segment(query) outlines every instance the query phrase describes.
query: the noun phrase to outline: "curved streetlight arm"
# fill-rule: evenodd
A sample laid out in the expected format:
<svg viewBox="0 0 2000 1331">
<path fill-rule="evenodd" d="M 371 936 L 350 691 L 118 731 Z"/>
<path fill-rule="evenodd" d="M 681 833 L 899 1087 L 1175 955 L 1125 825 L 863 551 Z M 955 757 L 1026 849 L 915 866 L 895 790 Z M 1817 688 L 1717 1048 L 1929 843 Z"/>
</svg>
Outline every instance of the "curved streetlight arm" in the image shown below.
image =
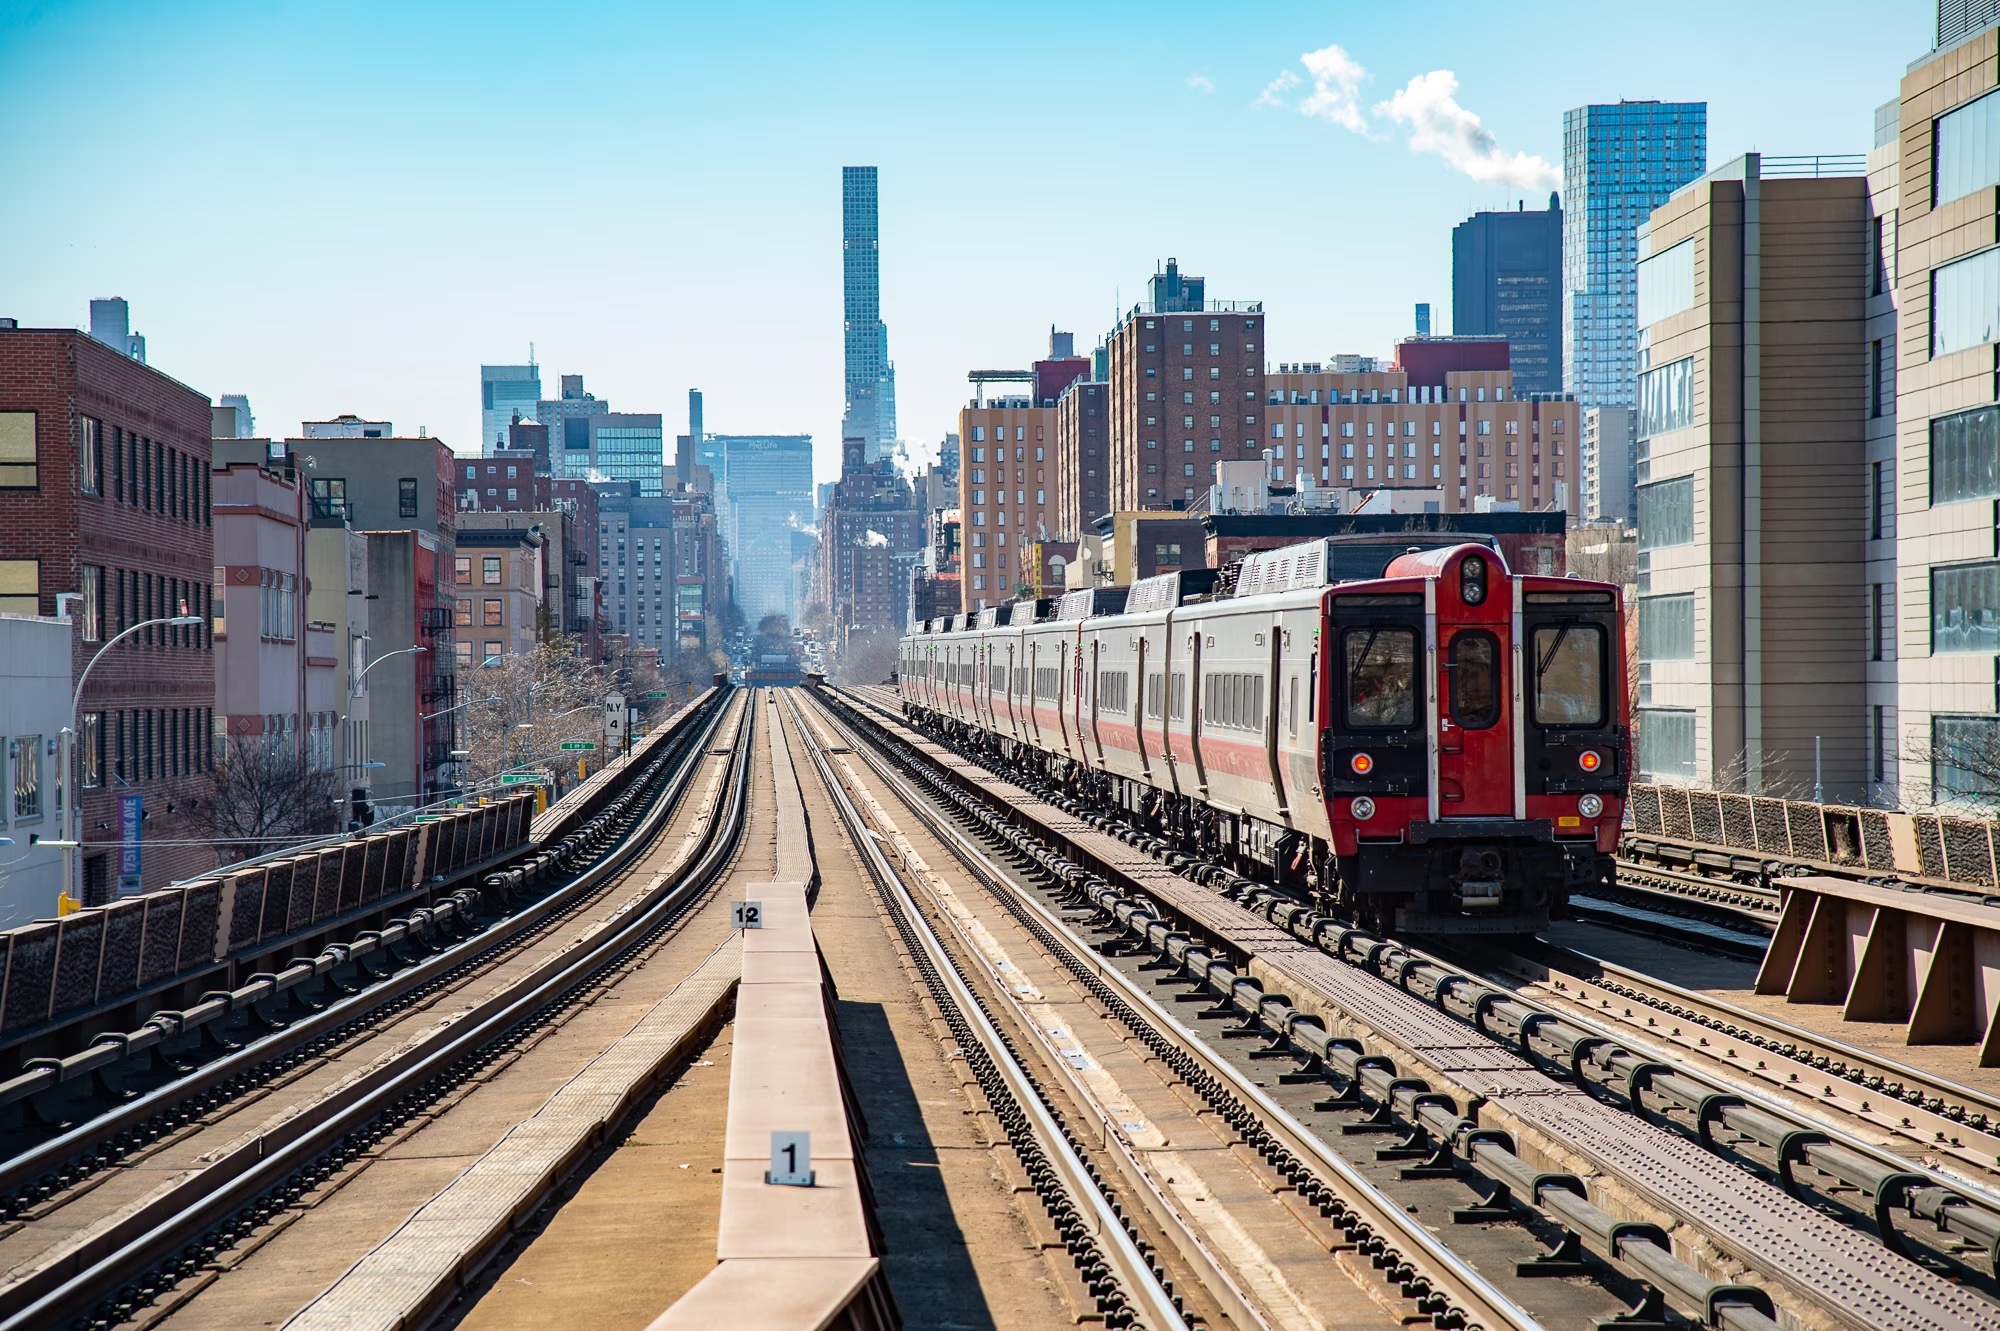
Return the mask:
<svg viewBox="0 0 2000 1331">
<path fill-rule="evenodd" d="M 367 673 L 384 661 L 393 657 L 408 654 L 419 654 L 428 653 L 429 648 L 419 645 L 386 653 L 365 665 L 363 669 L 356 677 L 357 684 L 364 680 Z M 351 696 L 354 690 L 350 690 Z"/>
<path fill-rule="evenodd" d="M 84 687 L 96 664 L 117 643 L 142 630 L 158 626 L 188 627 L 201 625 L 202 616 L 180 615 L 154 618 L 136 623 L 107 640 L 92 656 L 79 676 L 73 694 L 60 762 L 60 785 L 63 793 L 61 865 L 62 893 L 75 900 L 77 842 L 80 835 L 80 801 L 78 784 L 75 779 L 74 745 L 77 734 L 77 716 Z"/>
</svg>

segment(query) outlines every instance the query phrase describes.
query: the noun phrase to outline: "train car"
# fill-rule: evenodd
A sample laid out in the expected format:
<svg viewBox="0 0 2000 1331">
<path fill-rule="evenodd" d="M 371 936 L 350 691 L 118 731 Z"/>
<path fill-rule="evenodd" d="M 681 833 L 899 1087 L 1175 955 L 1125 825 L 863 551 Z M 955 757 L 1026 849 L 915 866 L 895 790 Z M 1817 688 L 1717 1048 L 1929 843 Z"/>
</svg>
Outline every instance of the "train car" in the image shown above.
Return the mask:
<svg viewBox="0 0 2000 1331">
<path fill-rule="evenodd" d="M 1096 592 L 1071 593 L 1055 608 L 1017 605 L 982 631 L 912 634 L 911 661 L 939 645 L 984 658 L 1001 706 L 940 708 L 920 680 L 901 686 L 906 713 L 921 727 L 1009 764 L 1025 778 L 1107 809 L 1197 855 L 1301 894 L 1373 927 L 1423 934 L 1528 933 L 1564 910 L 1571 889 L 1609 881 L 1630 764 L 1621 602 L 1615 585 L 1511 572 L 1496 548 L 1467 542 L 1389 547 L 1379 538 L 1333 538 L 1252 555 L 1227 575 L 1180 573 L 1135 584 L 1127 602 Z"/>
</svg>

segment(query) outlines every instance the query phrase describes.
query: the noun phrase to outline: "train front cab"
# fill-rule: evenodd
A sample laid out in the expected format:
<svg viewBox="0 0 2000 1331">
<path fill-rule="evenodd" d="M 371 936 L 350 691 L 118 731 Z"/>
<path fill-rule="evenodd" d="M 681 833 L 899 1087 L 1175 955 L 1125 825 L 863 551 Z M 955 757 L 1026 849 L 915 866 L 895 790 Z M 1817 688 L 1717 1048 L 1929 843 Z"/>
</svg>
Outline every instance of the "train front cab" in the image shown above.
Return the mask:
<svg viewBox="0 0 2000 1331">
<path fill-rule="evenodd" d="M 1496 551 L 1460 546 L 1399 556 L 1369 588 L 1329 595 L 1326 640 L 1332 664 L 1322 763 L 1341 895 L 1360 916 L 1384 928 L 1428 934 L 1525 933 L 1564 909 L 1570 891 L 1605 880 L 1618 834 L 1627 755 L 1618 593 L 1609 585 L 1511 575 Z"/>
</svg>

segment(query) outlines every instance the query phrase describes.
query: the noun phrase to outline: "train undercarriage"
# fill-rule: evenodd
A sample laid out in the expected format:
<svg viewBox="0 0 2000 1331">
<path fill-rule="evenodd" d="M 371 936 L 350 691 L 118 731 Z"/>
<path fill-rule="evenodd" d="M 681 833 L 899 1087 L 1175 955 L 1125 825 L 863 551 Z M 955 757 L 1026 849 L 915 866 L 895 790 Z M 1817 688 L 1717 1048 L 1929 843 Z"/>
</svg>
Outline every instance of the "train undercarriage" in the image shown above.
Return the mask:
<svg viewBox="0 0 2000 1331">
<path fill-rule="evenodd" d="M 1335 855 L 1330 844 L 1302 833 L 1098 770 L 914 707 L 906 714 L 914 725 L 969 757 L 987 763 L 1029 789 L 1085 807 L 1136 831 L 1161 839 L 1191 860 L 1215 864 L 1298 897 L 1364 928 L 1405 936 L 1529 935 L 1566 914 L 1570 893 L 1611 882 L 1614 861 L 1588 841 L 1560 842 L 1506 834 L 1512 820 L 1425 842 L 1364 842 L 1357 855 Z"/>
</svg>

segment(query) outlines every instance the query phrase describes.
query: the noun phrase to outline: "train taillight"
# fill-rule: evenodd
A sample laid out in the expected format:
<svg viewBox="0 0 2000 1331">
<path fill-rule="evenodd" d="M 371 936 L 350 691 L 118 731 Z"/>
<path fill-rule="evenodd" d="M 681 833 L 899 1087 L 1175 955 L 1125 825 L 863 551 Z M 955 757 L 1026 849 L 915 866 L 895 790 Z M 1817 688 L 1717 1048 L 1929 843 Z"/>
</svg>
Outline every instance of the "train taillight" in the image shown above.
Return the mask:
<svg viewBox="0 0 2000 1331">
<path fill-rule="evenodd" d="M 1595 773 L 1601 768 L 1603 760 L 1602 755 L 1594 750 L 1585 749 L 1579 754 L 1578 763 L 1581 770 L 1588 773 Z"/>
<path fill-rule="evenodd" d="M 1460 598 L 1466 605 L 1479 605 L 1486 599 L 1488 566 L 1486 561 L 1478 555 L 1470 555 L 1462 562 L 1460 573 Z"/>
<path fill-rule="evenodd" d="M 1357 821 L 1366 821 L 1372 818 L 1376 811 L 1375 801 L 1366 796 L 1361 796 L 1352 800 L 1350 806 L 1351 816 Z"/>
<path fill-rule="evenodd" d="M 1359 776 L 1366 776 L 1371 773 L 1375 765 L 1374 759 L 1366 753 L 1355 753 L 1350 760 L 1350 768 L 1353 773 Z"/>
</svg>

